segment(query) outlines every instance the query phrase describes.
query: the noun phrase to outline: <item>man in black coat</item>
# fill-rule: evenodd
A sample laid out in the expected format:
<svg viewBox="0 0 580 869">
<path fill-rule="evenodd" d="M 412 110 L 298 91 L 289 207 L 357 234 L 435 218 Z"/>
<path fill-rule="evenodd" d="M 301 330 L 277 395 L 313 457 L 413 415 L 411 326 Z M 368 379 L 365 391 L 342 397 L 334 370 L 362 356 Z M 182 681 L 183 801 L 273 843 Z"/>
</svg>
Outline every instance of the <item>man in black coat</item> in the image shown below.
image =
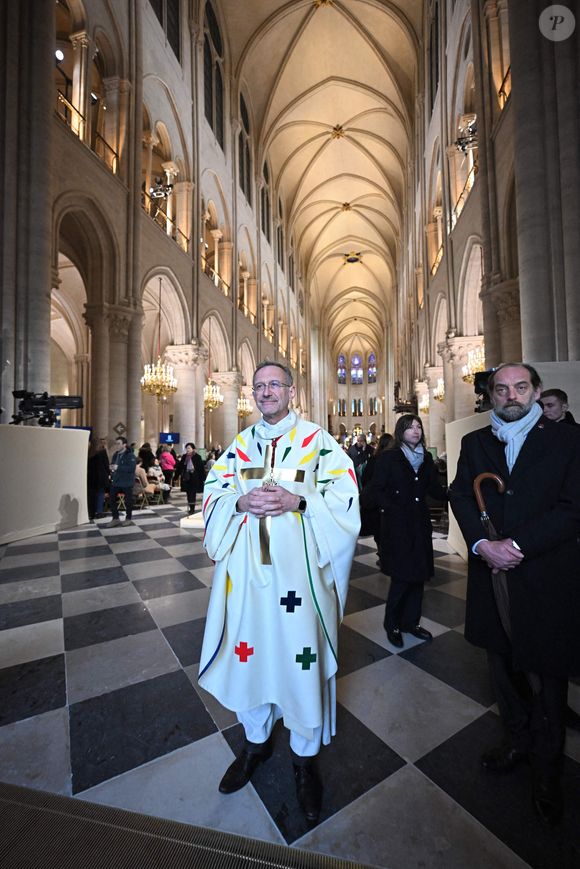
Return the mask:
<svg viewBox="0 0 580 869">
<path fill-rule="evenodd" d="M 542 385 L 536 370 L 519 362 L 500 365 L 489 378 L 488 389 L 492 405 L 491 426 L 464 436 L 455 480 L 450 487 L 450 502 L 468 546 L 469 556 L 465 639 L 488 650 L 490 673 L 502 719 L 508 734 L 508 742 L 482 755 L 482 765 L 489 771 L 508 772 L 525 759 L 532 763 L 534 807 L 543 822 L 555 824 L 562 815 L 562 799 L 559 781 L 565 734 L 564 722 L 568 677 L 580 673 L 580 430 L 574 426 L 563 426 L 546 419 L 538 402 Z M 488 513 L 500 539 L 487 540 L 473 493 L 473 480 L 482 472 L 498 473 L 505 482 L 506 492 L 500 495 L 494 481 L 483 481 L 482 490 Z M 491 573 L 507 571 L 511 639 L 503 629 L 493 591 Z"/>
</svg>

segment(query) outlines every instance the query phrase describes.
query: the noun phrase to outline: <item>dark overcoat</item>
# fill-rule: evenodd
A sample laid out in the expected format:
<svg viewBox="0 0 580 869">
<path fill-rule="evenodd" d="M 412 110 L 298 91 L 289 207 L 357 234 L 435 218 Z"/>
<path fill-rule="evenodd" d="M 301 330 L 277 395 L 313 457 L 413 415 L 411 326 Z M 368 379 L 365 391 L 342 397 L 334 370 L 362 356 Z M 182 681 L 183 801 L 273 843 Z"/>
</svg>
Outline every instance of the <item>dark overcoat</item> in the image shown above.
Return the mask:
<svg viewBox="0 0 580 869">
<path fill-rule="evenodd" d="M 424 583 L 433 575 L 434 567 L 431 520 L 426 500 L 426 493 L 439 500 L 446 500 L 445 488 L 440 485 L 438 474 L 431 454 L 426 451 L 421 467 L 416 473 L 400 448 L 394 448 L 381 453 L 376 459 L 368 500 L 384 512 L 382 517 L 379 549 L 381 568 L 392 580 L 414 583 Z"/>
<path fill-rule="evenodd" d="M 451 505 L 466 541 L 469 554 L 465 637 L 475 645 L 501 653 L 509 653 L 510 645 L 501 625 L 493 594 L 490 570 L 482 559 L 472 554 L 472 546 L 486 534 L 483 529 L 473 492 L 475 476 L 488 471 L 500 474 L 506 485 L 506 494 L 499 494 L 493 481 L 483 481 L 482 490 L 488 513 L 500 537 L 515 539 L 525 556 L 519 566 L 507 572 L 514 663 L 524 671 L 550 675 L 574 675 L 580 672 L 580 427 L 557 424 L 543 417 L 529 432 L 510 475 L 505 458 L 505 445 L 496 439 L 489 426 L 463 437 L 456 477 L 449 490 Z"/>
<path fill-rule="evenodd" d="M 186 467 L 187 459 L 186 453 L 181 457 L 176 465 L 175 476 L 181 477 L 180 490 L 193 493 L 199 493 L 203 492 L 205 477 L 205 471 L 201 457 L 197 452 L 193 452 L 192 457 L 193 472 L 188 472 Z"/>
</svg>

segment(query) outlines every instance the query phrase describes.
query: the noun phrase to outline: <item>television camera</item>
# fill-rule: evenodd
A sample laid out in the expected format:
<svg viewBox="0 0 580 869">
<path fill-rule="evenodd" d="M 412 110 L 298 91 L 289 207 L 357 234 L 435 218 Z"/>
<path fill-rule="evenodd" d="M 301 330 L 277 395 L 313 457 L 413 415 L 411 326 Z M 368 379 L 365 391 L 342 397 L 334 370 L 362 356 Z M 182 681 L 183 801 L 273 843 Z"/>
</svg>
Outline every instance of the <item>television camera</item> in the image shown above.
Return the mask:
<svg viewBox="0 0 580 869">
<path fill-rule="evenodd" d="M 50 395 L 46 392 L 40 393 L 35 393 L 24 390 L 16 390 L 12 392 L 14 399 L 19 399 L 18 412 L 12 416 L 11 426 L 33 419 L 37 419 L 40 426 L 47 427 L 55 425 L 57 418 L 57 411 L 63 409 L 79 409 L 83 407 L 83 401 L 82 396 L 56 395 Z"/>
<path fill-rule="evenodd" d="M 491 368 L 487 370 L 475 373 L 474 386 L 474 391 L 477 397 L 474 411 L 477 413 L 481 413 L 492 409 L 487 388 L 489 378 L 495 369 Z"/>
</svg>

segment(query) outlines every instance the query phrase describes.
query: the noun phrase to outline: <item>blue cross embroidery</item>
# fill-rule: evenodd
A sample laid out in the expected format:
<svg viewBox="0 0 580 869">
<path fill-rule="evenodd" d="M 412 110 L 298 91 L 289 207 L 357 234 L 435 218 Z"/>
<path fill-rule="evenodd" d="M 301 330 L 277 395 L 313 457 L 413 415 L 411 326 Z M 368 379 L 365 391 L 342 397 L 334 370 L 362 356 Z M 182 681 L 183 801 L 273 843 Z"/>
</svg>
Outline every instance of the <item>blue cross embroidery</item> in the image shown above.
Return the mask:
<svg viewBox="0 0 580 869">
<path fill-rule="evenodd" d="M 285 606 L 288 613 L 294 613 L 296 607 L 302 604 L 302 597 L 296 597 L 296 592 L 292 590 L 287 593 L 287 596 L 280 599 L 280 605 Z"/>
</svg>

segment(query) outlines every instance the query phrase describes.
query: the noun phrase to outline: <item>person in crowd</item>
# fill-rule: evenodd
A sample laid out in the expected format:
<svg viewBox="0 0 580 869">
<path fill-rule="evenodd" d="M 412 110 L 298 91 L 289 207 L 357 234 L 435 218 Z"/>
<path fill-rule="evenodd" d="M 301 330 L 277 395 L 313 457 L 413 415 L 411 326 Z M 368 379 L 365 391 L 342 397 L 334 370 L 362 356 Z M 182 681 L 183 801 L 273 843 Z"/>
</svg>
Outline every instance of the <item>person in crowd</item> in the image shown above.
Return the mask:
<svg viewBox="0 0 580 869">
<path fill-rule="evenodd" d="M 206 473 L 210 471 L 212 467 L 216 460 L 215 454 L 213 450 L 209 450 L 206 457 L 205 466 Z"/>
<path fill-rule="evenodd" d="M 89 447 L 87 467 L 87 494 L 89 519 L 91 522 L 103 515 L 105 491 L 109 483 L 109 461 L 107 453 L 101 444 L 102 439 L 92 437 L 89 442 Z"/>
<path fill-rule="evenodd" d="M 368 443 L 364 434 L 360 434 L 352 445 L 348 450 L 348 455 L 353 462 L 359 486 L 359 492 L 362 488 L 362 476 L 367 463 L 374 452 L 373 448 Z"/>
<path fill-rule="evenodd" d="M 397 648 L 404 647 L 403 632 L 422 640 L 432 640 L 432 634 L 420 624 L 424 585 L 434 574 L 434 560 L 432 540 L 432 527 L 426 499 L 427 494 L 439 500 L 446 500 L 446 489 L 441 486 L 432 456 L 426 449 L 423 428 L 420 418 L 413 414 L 405 414 L 397 420 L 392 445 L 377 457 L 372 479 L 362 500 L 363 507 L 379 509 L 382 513 L 379 549 L 381 568 L 391 579 L 385 610 L 384 625 L 389 642 Z"/>
<path fill-rule="evenodd" d="M 361 492 L 361 537 L 369 536 L 373 536 L 378 550 L 380 541 L 380 529 L 382 513 L 376 508 L 368 509 L 364 507 L 364 496 Z M 391 446 L 394 440 L 393 435 L 385 432 L 381 435 L 376 447 L 367 462 L 362 473 L 361 480 L 363 493 L 370 485 L 374 473 L 377 457 Z"/>
<path fill-rule="evenodd" d="M 506 734 L 506 741 L 482 754 L 481 763 L 488 772 L 508 773 L 524 761 L 532 763 L 532 803 L 542 823 L 556 825 L 564 813 L 560 779 L 563 757 L 568 677 L 580 674 L 580 584 L 578 578 L 580 523 L 580 428 L 558 424 L 541 412 L 541 379 L 531 364 L 503 363 L 491 373 L 487 386 L 492 406 L 491 425 L 463 437 L 456 476 L 450 488 L 450 502 L 467 544 L 469 557 L 465 638 L 486 650 L 491 678 Z M 483 472 L 497 473 L 506 485 L 503 494 L 492 479 L 481 483 L 487 513 L 497 532 L 497 540 L 485 532 L 474 495 L 473 482 Z"/>
<path fill-rule="evenodd" d="M 159 455 L 159 463 L 164 475 L 165 482 L 169 488 L 164 490 L 164 503 L 168 502 L 175 472 L 176 465 L 176 461 L 173 450 L 168 444 L 164 444 Z"/>
<path fill-rule="evenodd" d="M 217 460 L 222 454 L 223 450 L 221 444 L 219 443 L 213 447 L 214 458 Z"/>
<path fill-rule="evenodd" d="M 147 477 L 149 482 L 152 482 L 156 485 L 157 489 L 165 485 L 165 478 L 158 459 L 154 457 L 153 462 L 146 470 Z"/>
<path fill-rule="evenodd" d="M 280 363 L 260 362 L 253 376 L 253 394 L 262 419 L 240 433 L 211 468 L 204 490 L 205 547 L 215 567 L 200 664 L 199 684 L 228 708 L 235 711 L 245 731 L 245 745 L 218 785 L 222 793 L 234 793 L 249 781 L 258 765 L 272 754 L 271 730 L 280 717 L 289 731 L 297 798 L 309 824 L 318 821 L 323 787 L 313 758 L 335 733 L 335 684 L 338 628 L 344 609 L 349 575 L 359 529 L 358 490 L 351 460 L 344 454 L 330 434 L 288 408 L 296 392 L 290 369 Z"/>
<path fill-rule="evenodd" d="M 138 495 L 142 493 L 149 494 L 154 494 L 156 490 L 155 482 L 149 480 L 141 459 L 138 458 L 135 470 L 135 478 L 133 492 L 134 496 Z"/>
<path fill-rule="evenodd" d="M 112 457 L 110 468 L 112 476 L 109 496 L 112 515 L 112 521 L 108 523 L 106 527 L 113 527 L 121 525 L 132 525 L 133 491 L 137 459 L 133 452 L 129 449 L 126 438 L 120 436 L 115 439 L 115 451 Z M 120 493 L 124 495 L 126 514 L 125 521 L 121 523 L 117 498 Z"/>
<path fill-rule="evenodd" d="M 185 452 L 180 458 L 176 468 L 176 474 L 180 479 L 180 484 L 181 490 L 186 492 L 188 504 L 188 511 L 189 515 L 193 515 L 195 511 L 196 494 L 204 492 L 203 491 L 206 474 L 202 460 L 196 449 L 195 444 L 190 442 L 185 444 Z"/>
<path fill-rule="evenodd" d="M 567 393 L 563 390 L 558 388 L 552 388 L 541 392 L 540 397 L 540 402 L 543 408 L 544 417 L 557 422 L 564 422 L 570 424 L 577 424 L 573 415 L 569 410 Z"/>
<path fill-rule="evenodd" d="M 150 444 L 147 442 L 140 447 L 138 454 L 138 458 L 141 462 L 144 470 L 147 474 L 149 470 L 154 464 L 156 458 L 151 448 Z"/>
</svg>

